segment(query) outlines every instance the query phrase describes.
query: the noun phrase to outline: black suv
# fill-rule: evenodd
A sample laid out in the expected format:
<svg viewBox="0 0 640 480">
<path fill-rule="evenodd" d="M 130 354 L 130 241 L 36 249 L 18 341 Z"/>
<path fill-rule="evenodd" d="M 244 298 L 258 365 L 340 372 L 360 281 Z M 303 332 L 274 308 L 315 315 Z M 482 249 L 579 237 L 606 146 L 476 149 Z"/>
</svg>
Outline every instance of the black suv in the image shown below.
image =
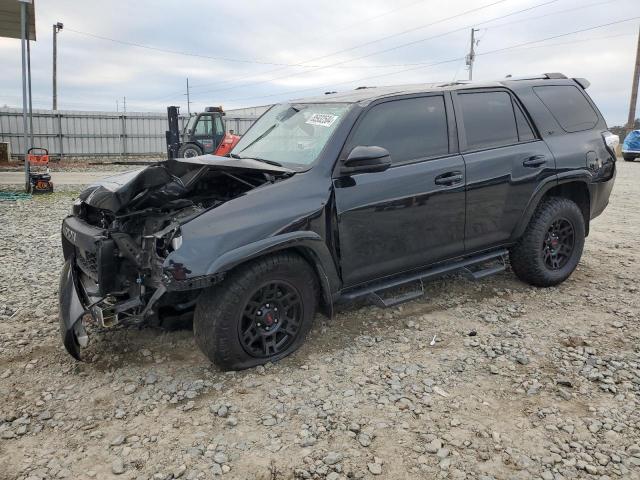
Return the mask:
<svg viewBox="0 0 640 480">
<path fill-rule="evenodd" d="M 424 280 L 456 271 L 476 279 L 504 270 L 507 256 L 517 277 L 541 288 L 567 280 L 580 260 L 590 221 L 605 209 L 614 181 L 616 136 L 609 133 L 603 117 L 585 91 L 589 82 L 556 73 L 482 84 L 461 83 L 370 88 L 275 105 L 256 122 L 227 157 L 203 156 L 170 160 L 103 180 L 83 191 L 61 228 L 65 260 L 59 289 L 61 330 L 66 349 L 77 359 L 88 342 L 85 321 L 107 326 L 119 323 L 163 322 L 192 318 L 196 343 L 212 361 L 223 368 L 240 369 L 279 359 L 296 350 L 304 340 L 318 308 L 331 317 L 334 303 L 364 298 L 384 307 L 420 296 Z"/>
</svg>

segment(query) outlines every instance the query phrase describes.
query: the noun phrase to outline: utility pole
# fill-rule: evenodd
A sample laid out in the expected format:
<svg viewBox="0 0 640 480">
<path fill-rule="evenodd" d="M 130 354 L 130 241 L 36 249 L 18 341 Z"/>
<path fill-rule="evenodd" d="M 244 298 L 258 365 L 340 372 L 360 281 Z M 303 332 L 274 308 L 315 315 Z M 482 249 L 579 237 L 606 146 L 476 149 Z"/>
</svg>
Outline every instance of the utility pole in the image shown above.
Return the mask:
<svg viewBox="0 0 640 480">
<path fill-rule="evenodd" d="M 126 113 L 126 96 L 123 96 L 123 113 Z"/>
<path fill-rule="evenodd" d="M 187 103 L 188 117 L 190 117 L 190 95 L 189 84 L 189 80 L 187 77 L 186 81 L 187 91 L 186 95 L 187 97 Z"/>
<path fill-rule="evenodd" d="M 53 77 L 53 110 L 57 110 L 57 34 L 63 29 L 63 25 L 60 21 L 53 25 L 53 67 L 52 71 Z"/>
<path fill-rule="evenodd" d="M 120 100 L 116 99 L 116 112 L 119 112 L 119 101 Z"/>
<path fill-rule="evenodd" d="M 21 46 L 22 68 L 22 91 L 23 109 L 22 113 L 23 117 L 23 150 L 25 155 L 24 160 L 25 186 L 25 191 L 29 192 L 30 187 L 29 168 L 29 163 L 27 160 L 28 141 L 27 102 L 27 49 L 26 45 L 27 39 L 27 31 L 28 27 L 27 22 L 27 7 L 31 2 L 28 0 L 20 0 L 21 30 Z"/>
<path fill-rule="evenodd" d="M 636 56 L 633 80 L 632 84 L 632 88 L 629 111 L 627 126 L 627 133 L 634 129 L 635 121 L 636 109 L 638 94 L 638 90 L 640 78 L 640 26 L 639 28 L 637 46 Z"/>
<path fill-rule="evenodd" d="M 466 58 L 466 65 L 468 66 L 469 76 L 469 81 L 473 80 L 473 65 L 475 58 L 475 48 L 476 44 L 475 37 L 475 33 L 480 30 L 472 28 L 471 30 L 470 49 L 469 53 Z"/>
</svg>

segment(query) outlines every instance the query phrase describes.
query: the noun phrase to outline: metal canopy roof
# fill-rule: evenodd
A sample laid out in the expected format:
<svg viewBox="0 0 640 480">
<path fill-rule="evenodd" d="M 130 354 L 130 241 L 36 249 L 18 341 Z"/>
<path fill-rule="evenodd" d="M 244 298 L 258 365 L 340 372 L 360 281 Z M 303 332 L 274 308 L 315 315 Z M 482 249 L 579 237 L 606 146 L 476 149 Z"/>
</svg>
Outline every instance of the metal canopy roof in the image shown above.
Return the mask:
<svg viewBox="0 0 640 480">
<path fill-rule="evenodd" d="M 21 38 L 20 6 L 22 2 L 18 0 L 0 0 L 0 37 L 14 38 L 19 39 Z M 29 40 L 36 40 L 35 13 L 34 0 L 27 4 L 27 21 L 29 28 Z"/>
</svg>

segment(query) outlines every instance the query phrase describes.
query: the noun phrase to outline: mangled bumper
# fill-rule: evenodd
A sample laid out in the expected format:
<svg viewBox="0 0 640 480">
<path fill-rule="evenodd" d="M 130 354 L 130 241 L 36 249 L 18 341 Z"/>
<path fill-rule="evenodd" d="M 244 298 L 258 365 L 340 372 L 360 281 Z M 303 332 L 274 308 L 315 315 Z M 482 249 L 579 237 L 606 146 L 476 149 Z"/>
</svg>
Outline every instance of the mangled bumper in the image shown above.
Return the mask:
<svg viewBox="0 0 640 480">
<path fill-rule="evenodd" d="M 82 322 L 82 318 L 87 312 L 82 302 L 78 288 L 77 281 L 72 264 L 72 259 L 66 260 L 61 273 L 59 287 L 59 315 L 60 331 L 65 348 L 73 357 L 79 360 L 81 359 L 80 354 L 81 344 L 86 341 L 86 336 Z"/>
</svg>

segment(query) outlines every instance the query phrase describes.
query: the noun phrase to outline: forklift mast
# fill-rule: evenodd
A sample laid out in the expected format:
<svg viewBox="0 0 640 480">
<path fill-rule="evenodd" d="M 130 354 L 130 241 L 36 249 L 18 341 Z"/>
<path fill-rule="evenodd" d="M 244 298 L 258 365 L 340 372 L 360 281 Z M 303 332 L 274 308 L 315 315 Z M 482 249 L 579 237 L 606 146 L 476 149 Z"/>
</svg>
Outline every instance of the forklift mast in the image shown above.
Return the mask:
<svg viewBox="0 0 640 480">
<path fill-rule="evenodd" d="M 172 159 L 178 157 L 178 151 L 180 147 L 180 134 L 178 122 L 179 107 L 175 106 L 169 106 L 167 109 L 169 130 L 166 132 L 167 154 L 167 158 Z"/>
</svg>

